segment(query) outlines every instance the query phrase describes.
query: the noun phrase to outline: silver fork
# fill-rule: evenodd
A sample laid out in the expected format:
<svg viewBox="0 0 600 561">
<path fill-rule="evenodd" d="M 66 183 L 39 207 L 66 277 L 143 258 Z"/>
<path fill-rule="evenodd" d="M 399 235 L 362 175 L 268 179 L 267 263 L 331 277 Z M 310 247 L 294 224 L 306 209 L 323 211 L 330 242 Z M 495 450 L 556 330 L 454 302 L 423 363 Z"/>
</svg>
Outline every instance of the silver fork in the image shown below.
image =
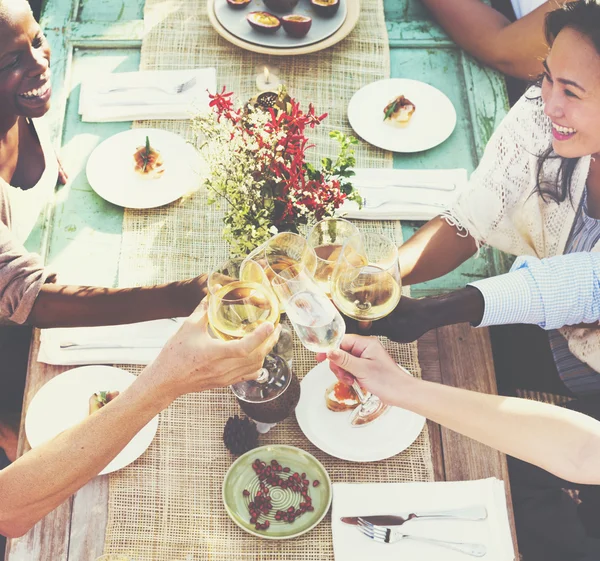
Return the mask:
<svg viewBox="0 0 600 561">
<path fill-rule="evenodd" d="M 99 93 L 109 93 L 125 91 L 136 89 L 156 89 L 164 92 L 168 94 L 179 94 L 191 89 L 196 83 L 197 79 L 195 76 L 182 83 L 171 86 L 154 86 L 136 85 L 120 87 L 108 88 L 100 91 Z"/>
<path fill-rule="evenodd" d="M 454 542 L 416 536 L 404 533 L 399 527 L 395 527 L 391 528 L 372 524 L 358 517 L 358 530 L 369 538 L 381 543 L 394 543 L 406 539 L 418 541 L 461 552 L 474 557 L 482 557 L 486 555 L 487 551 L 486 547 L 482 544 L 461 542 Z"/>
<path fill-rule="evenodd" d="M 440 203 L 430 202 L 426 202 L 403 200 L 383 197 L 381 198 L 370 196 L 362 196 L 363 208 L 370 209 L 377 208 L 387 203 L 401 204 L 434 207 L 442 209 L 446 209 L 446 205 Z"/>
</svg>

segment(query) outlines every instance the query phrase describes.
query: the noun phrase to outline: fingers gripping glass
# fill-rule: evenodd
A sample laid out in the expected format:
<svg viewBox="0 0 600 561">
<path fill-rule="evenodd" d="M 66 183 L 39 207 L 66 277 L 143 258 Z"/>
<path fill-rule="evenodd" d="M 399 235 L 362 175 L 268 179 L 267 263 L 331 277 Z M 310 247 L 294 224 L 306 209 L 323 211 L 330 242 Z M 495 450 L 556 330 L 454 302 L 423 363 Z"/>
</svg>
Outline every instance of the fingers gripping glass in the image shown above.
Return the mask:
<svg viewBox="0 0 600 561">
<path fill-rule="evenodd" d="M 382 235 L 374 233 L 363 233 L 351 236 L 344 245 L 333 272 L 331 284 L 333 301 L 340 311 L 349 317 L 361 321 L 371 321 L 383 318 L 393 311 L 399 302 L 401 294 L 401 284 L 396 243 Z M 360 406 L 353 411 L 351 421 L 353 425 L 365 424 L 375 419 L 388 410 L 388 406 L 384 405 L 377 397 L 363 391 L 356 381 L 353 386 L 361 402 Z"/>
<path fill-rule="evenodd" d="M 225 340 L 239 339 L 250 333 L 266 322 L 279 323 L 280 311 L 279 303 L 261 266 L 254 262 L 246 262 L 242 271 L 242 260 L 231 260 L 216 269 L 209 275 L 208 286 L 210 294 L 208 316 L 211 329 L 216 336 Z M 231 388 L 244 412 L 257 423 L 259 431 L 266 432 L 276 423 L 286 418 L 294 409 L 299 397 L 299 384 L 291 371 L 285 358 L 272 352 L 266 357 L 257 379 L 233 384 Z"/>
</svg>

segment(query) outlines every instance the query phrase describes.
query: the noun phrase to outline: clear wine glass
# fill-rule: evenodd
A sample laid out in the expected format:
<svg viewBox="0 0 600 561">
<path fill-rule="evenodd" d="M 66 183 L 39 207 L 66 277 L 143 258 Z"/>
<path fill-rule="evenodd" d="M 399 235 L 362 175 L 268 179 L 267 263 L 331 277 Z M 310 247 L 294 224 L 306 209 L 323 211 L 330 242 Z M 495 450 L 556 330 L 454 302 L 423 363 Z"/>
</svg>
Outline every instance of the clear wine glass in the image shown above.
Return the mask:
<svg viewBox="0 0 600 561">
<path fill-rule="evenodd" d="M 349 317 L 361 321 L 371 321 L 383 318 L 393 311 L 398 304 L 401 296 L 401 282 L 396 243 L 381 234 L 371 233 L 363 233 L 351 237 L 344 245 L 339 259 L 336 264 L 332 278 L 332 298 L 339 310 Z M 377 397 L 363 391 L 356 381 L 353 386 L 362 404 L 352 412 L 351 424 L 365 424 L 375 419 L 388 410 L 388 406 L 384 405 Z"/>
<path fill-rule="evenodd" d="M 264 270 L 269 281 L 282 272 L 289 269 L 288 273 L 305 269 L 312 275 L 315 271 L 317 260 L 314 250 L 309 245 L 307 240 L 298 234 L 287 232 L 283 232 L 274 236 L 265 243 L 250 253 L 241 266 L 244 271 L 247 262 L 253 261 L 259 264 Z"/>
<path fill-rule="evenodd" d="M 280 305 L 261 266 L 254 262 L 246 263 L 243 271 L 241 270 L 242 260 L 230 260 L 210 273 L 208 281 L 209 295 L 208 319 L 210 327 L 215 336 L 226 340 L 239 339 L 253 331 L 264 322 L 271 322 L 276 325 L 279 323 Z M 277 349 L 283 341 L 291 342 L 291 338 L 281 336 L 274 351 L 266 357 L 258 378 L 232 385 L 231 389 L 237 398 L 241 408 L 256 423 L 259 432 L 267 432 L 273 425 L 289 416 L 297 404 L 300 393 L 299 383 L 291 370 L 285 355 L 289 353 L 284 349 Z"/>
<path fill-rule="evenodd" d="M 330 280 L 336 263 L 341 253 L 342 248 L 345 242 L 352 236 L 359 234 L 358 229 L 351 223 L 341 218 L 328 218 L 319 222 L 312 228 L 307 237 L 308 244 L 314 249 L 317 259 L 316 269 L 314 275 L 315 280 L 327 295 L 331 294 Z"/>
<path fill-rule="evenodd" d="M 301 271 L 286 278 L 285 270 L 281 275 L 277 275 L 272 281 L 272 286 L 280 301 L 284 303 L 287 315 L 303 345 L 311 351 L 319 353 L 339 348 L 345 332 L 345 323 L 341 315 L 329 298 L 311 276 L 305 271 Z"/>
</svg>

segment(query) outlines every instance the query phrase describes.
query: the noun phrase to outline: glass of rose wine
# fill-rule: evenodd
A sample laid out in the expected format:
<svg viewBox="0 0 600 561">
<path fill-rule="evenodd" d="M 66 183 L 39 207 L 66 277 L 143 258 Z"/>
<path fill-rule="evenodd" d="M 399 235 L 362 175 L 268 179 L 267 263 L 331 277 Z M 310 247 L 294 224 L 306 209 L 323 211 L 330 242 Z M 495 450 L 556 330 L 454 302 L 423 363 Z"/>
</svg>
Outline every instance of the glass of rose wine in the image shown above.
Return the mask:
<svg viewBox="0 0 600 561">
<path fill-rule="evenodd" d="M 308 244 L 314 249 L 317 259 L 317 263 L 314 275 L 315 280 L 327 295 L 331 294 L 330 282 L 336 262 L 340 256 L 343 245 L 350 237 L 359 234 L 358 229 L 351 223 L 341 218 L 328 218 L 319 222 L 312 228 L 307 237 Z"/>
<path fill-rule="evenodd" d="M 210 328 L 216 337 L 226 340 L 240 339 L 265 322 L 271 322 L 275 325 L 279 324 L 280 310 L 279 302 L 261 266 L 254 262 L 246 263 L 243 271 L 241 270 L 242 260 L 230 260 L 210 273 L 208 281 L 209 295 L 208 315 Z M 287 350 L 281 349 L 279 343 L 266 358 L 258 378 L 232 385 L 231 389 L 237 398 L 241 408 L 256 424 L 259 432 L 266 432 L 275 424 L 288 417 L 296 407 L 300 394 L 299 382 L 291 370 L 285 357 Z M 280 337 L 280 342 L 292 340 L 288 337 Z"/>
<path fill-rule="evenodd" d="M 398 304 L 401 296 L 401 282 L 396 243 L 381 234 L 365 232 L 351 237 L 345 243 L 332 275 L 331 288 L 332 299 L 339 310 L 349 317 L 359 321 L 371 321 L 381 319 L 393 311 Z M 373 420 L 389 409 L 377 397 L 363 391 L 356 381 L 353 386 L 361 402 L 360 406 L 353 411 L 351 422 L 355 424 L 363 424 L 365 419 Z"/>
</svg>

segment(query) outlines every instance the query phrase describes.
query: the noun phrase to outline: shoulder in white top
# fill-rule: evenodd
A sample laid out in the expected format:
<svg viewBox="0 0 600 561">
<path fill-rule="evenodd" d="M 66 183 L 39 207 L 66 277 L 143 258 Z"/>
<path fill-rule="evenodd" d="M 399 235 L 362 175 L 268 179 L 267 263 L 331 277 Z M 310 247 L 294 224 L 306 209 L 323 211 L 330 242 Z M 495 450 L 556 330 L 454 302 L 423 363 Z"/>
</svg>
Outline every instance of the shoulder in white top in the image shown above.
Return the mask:
<svg viewBox="0 0 600 561">
<path fill-rule="evenodd" d="M 14 238 L 21 244 L 25 242 L 36 225 L 40 216 L 45 210 L 55 190 L 58 174 L 58 165 L 53 145 L 44 118 L 32 119 L 45 159 L 45 169 L 37 184 L 28 190 L 23 190 L 15 186 L 7 191 L 11 209 L 12 223 L 11 228 Z"/>
<path fill-rule="evenodd" d="M 543 4 L 546 0 L 512 0 L 513 9 L 518 20 Z"/>
</svg>

